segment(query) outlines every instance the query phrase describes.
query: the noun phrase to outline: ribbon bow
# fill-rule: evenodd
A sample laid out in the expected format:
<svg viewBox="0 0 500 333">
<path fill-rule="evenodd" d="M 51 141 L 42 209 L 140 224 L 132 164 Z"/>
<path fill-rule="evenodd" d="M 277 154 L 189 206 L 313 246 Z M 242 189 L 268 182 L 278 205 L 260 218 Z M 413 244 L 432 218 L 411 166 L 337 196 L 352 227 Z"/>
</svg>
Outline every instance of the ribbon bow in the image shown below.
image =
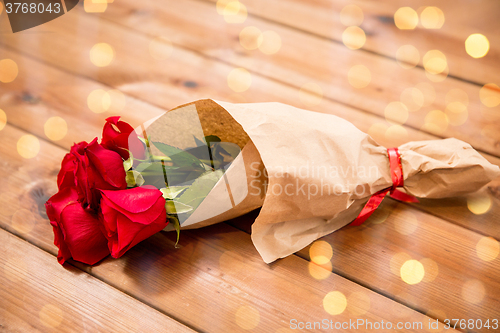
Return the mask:
<svg viewBox="0 0 500 333">
<path fill-rule="evenodd" d="M 391 176 L 393 183 L 391 187 L 382 190 L 372 195 L 358 216 L 350 225 L 358 226 L 365 222 L 365 221 L 378 207 L 388 192 L 390 192 L 390 196 L 394 199 L 401 201 L 419 203 L 418 199 L 412 196 L 395 189 L 398 187 L 404 187 L 404 181 L 402 168 L 400 154 L 397 148 L 388 148 L 387 150 L 389 159 Z"/>
</svg>

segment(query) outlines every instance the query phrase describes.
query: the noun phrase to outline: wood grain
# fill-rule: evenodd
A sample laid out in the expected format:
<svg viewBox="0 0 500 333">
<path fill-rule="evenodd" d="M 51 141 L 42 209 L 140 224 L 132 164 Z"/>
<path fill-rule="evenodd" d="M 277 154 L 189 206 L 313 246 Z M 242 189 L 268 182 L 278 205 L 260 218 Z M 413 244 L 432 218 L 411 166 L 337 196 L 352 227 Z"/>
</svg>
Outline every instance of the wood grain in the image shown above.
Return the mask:
<svg viewBox="0 0 500 333">
<path fill-rule="evenodd" d="M 168 8 L 156 2 L 152 2 L 138 6 L 136 2 L 128 0 L 117 6 L 110 7 L 107 17 L 116 23 L 146 34 L 151 38 L 155 38 L 154 32 L 160 31 L 178 45 L 199 52 L 235 66 L 240 66 L 275 80 L 286 83 L 299 89 L 309 83 L 319 84 L 325 97 L 384 117 L 384 110 L 390 101 L 399 101 L 403 91 L 421 82 L 430 82 L 422 68 L 410 69 L 402 69 L 395 61 L 369 53 L 349 50 L 343 45 L 323 39 L 253 17 L 249 17 L 244 24 L 227 24 L 212 4 L 205 4 L 195 0 L 182 0 L 176 3 L 175 8 Z M 461 138 L 478 147 L 478 142 L 493 139 L 489 151 L 498 155 L 498 139 L 491 136 L 495 134 L 483 130 L 498 109 L 489 110 L 483 107 L 479 100 L 479 87 L 453 78 L 449 78 L 443 82 L 433 84 L 437 97 L 435 101 L 430 105 L 410 114 L 407 124 L 418 129 L 422 127 L 429 112 L 436 109 L 446 111 L 445 95 L 452 89 L 461 89 L 469 96 L 469 117 L 465 124 L 458 126 L 449 125 L 445 131 L 432 132 L 440 136 Z M 256 26 L 262 31 L 276 31 L 281 38 L 282 46 L 278 53 L 271 55 L 264 54 L 258 50 L 252 51 L 245 50 L 239 43 L 239 35 L 243 28 L 249 26 Z M 371 82 L 366 88 L 358 89 L 351 86 L 348 82 L 348 72 L 351 67 L 360 64 L 366 66 L 371 72 Z M 460 66 L 461 70 L 478 73 L 477 66 Z M 487 72 L 497 77 L 491 82 L 497 82 L 500 78 L 495 70 L 489 68 Z M 308 3 L 302 2 L 302 7 L 309 7 L 309 11 L 318 11 Z M 332 21 L 331 10 L 322 12 Z M 197 17 L 197 25 L 191 25 L 192 17 Z M 277 6 L 275 1 L 264 8 Z M 391 41 L 392 47 L 399 46 Z M 305 10 L 296 13 L 309 12 Z"/>
<path fill-rule="evenodd" d="M 196 329 L 209 332 L 238 331 L 249 323 L 257 323 L 259 331 L 273 331 L 279 328 L 289 327 L 290 320 L 309 321 L 320 321 L 325 318 L 340 321 L 361 318 L 372 321 L 417 321 L 428 323 L 428 317 L 335 274 L 329 275 L 326 279 L 317 280 L 309 275 L 308 262 L 296 256 L 291 256 L 272 265 L 265 265 L 251 242 L 249 235 L 226 224 L 220 224 L 215 226 L 193 231 L 183 231 L 179 249 L 174 248 L 174 235 L 170 233 L 159 233 L 135 247 L 119 260 L 108 258 L 94 267 L 73 263 L 80 268 L 110 285 Z M 39 202 L 45 200 L 44 195 L 50 191 L 53 175 L 58 171 L 60 160 L 65 151 L 49 143 L 42 141 L 39 155 L 28 164 L 19 156 L 14 148 L 17 140 L 24 132 L 7 125 L 0 133 L 3 171 L 14 175 L 2 185 L 10 191 L 0 198 L 0 207 L 10 207 L 0 212 L 0 227 L 55 255 L 57 250 L 53 244 L 52 231 L 39 206 Z M 353 295 L 371 299 L 369 309 L 355 302 L 341 314 L 331 318 L 324 310 L 322 301 L 326 294 L 333 291 L 340 291 L 347 297 Z M 32 216 L 33 220 L 12 218 L 20 211 Z M 360 308 L 366 310 L 365 314 L 359 315 Z M 215 314 L 207 309 L 217 309 Z M 16 194 L 13 188 L 20 189 Z"/>
<path fill-rule="evenodd" d="M 183 36 L 178 32 L 185 30 L 192 36 L 201 35 L 201 41 L 188 47 L 198 50 L 203 55 L 181 48 L 174 48 L 168 60 L 155 61 L 148 57 L 149 43 L 157 36 L 138 33 L 130 27 L 124 28 L 78 11 L 73 12 L 78 18 L 79 28 L 85 30 L 86 34 L 79 34 L 72 20 L 66 17 L 51 22 L 44 27 L 58 33 L 58 38 L 54 39 L 45 34 L 8 35 L 0 43 L 24 52 L 23 45 L 36 43 L 47 46 L 37 52 L 29 52 L 30 56 L 78 75 L 92 78 L 159 106 L 169 105 L 169 84 L 194 86 L 204 96 L 220 96 L 224 99 L 237 98 L 249 101 L 285 100 L 279 91 L 273 91 L 261 97 L 256 92 L 263 88 L 258 87 L 263 75 L 287 84 L 294 88 L 294 96 L 286 96 L 286 103 L 303 105 L 300 99 L 300 88 L 306 83 L 316 83 L 323 89 L 324 97 L 383 117 L 386 106 L 392 101 L 398 101 L 403 90 L 429 80 L 422 69 L 404 70 L 393 60 L 367 53 L 351 51 L 340 45 L 306 34 L 298 32 L 264 21 L 253 21 L 250 17 L 245 25 L 255 24 L 264 30 L 275 30 L 281 37 L 283 46 L 279 52 L 272 56 L 247 52 L 239 47 L 238 36 L 244 25 L 228 25 L 217 13 L 212 4 L 208 7 L 201 7 L 197 25 L 192 25 L 185 14 L 186 10 L 182 7 L 174 11 L 176 18 L 165 20 L 160 15 L 155 21 L 153 13 L 163 13 L 160 8 L 145 7 L 139 11 L 132 8 L 126 11 L 127 15 L 117 17 L 123 22 L 134 21 L 133 29 L 145 27 L 151 31 L 161 31 L 168 35 Z M 469 116 L 464 125 L 439 127 L 434 133 L 440 136 L 459 138 L 470 143 L 476 148 L 494 155 L 499 155 L 500 132 L 491 129 L 491 121 L 497 117 L 496 109 L 483 110 L 479 98 L 479 87 L 449 77 L 445 82 L 433 84 L 437 97 L 435 103 L 410 114 L 406 124 L 416 129 L 421 129 L 430 110 L 436 109 L 444 111 L 446 107 L 445 96 L 450 89 L 462 89 L 469 97 Z M 250 89 L 236 97 L 227 84 L 227 76 L 234 67 L 244 67 L 254 72 Z M 86 55 L 98 40 L 111 44 L 116 56 L 110 66 L 97 69 Z M 351 66 L 362 64 L 371 70 L 371 84 L 364 89 L 352 88 L 347 81 L 347 74 Z M 62 60 L 57 50 L 65 48 L 66 55 Z M 230 64 L 215 62 L 206 57 L 214 57 Z M 184 98 L 191 100 L 197 94 L 192 92 Z M 166 21 L 176 22 L 167 31 Z M 194 2 L 183 5 L 189 7 L 204 3 Z M 208 32 L 213 38 L 204 38 Z M 172 10 L 184 3 L 180 2 Z"/>
<path fill-rule="evenodd" d="M 394 201 L 384 200 L 372 217 L 360 227 L 345 227 L 320 239 L 328 243 L 334 251 L 331 260 L 332 271 L 360 284 L 369 286 L 378 292 L 412 307 L 420 312 L 433 314 L 441 320 L 448 318 L 491 318 L 498 315 L 499 299 L 499 283 L 497 277 L 500 273 L 500 261 L 498 257 L 491 261 L 485 261 L 478 257 L 477 244 L 484 236 L 447 222 L 429 214 L 410 210 L 408 206 Z M 402 280 L 412 275 L 400 273 L 401 266 L 408 260 L 421 261 L 424 266 L 424 277 L 421 282 L 411 285 Z M 240 229 L 250 232 L 252 217 L 227 222 Z M 311 245 L 297 253 L 300 257 L 310 260 Z M 478 298 L 471 297 L 470 292 Z"/>
<path fill-rule="evenodd" d="M 0 229 L 0 297 L 0 331 L 5 332 L 82 332 L 86 331 L 129 332 L 194 332 L 193 330 L 166 316 L 131 297 L 88 275 L 80 270 L 68 265 L 64 268 L 59 265 L 53 256 L 4 230 Z"/>
<path fill-rule="evenodd" d="M 341 23 L 340 12 L 345 6 L 355 4 L 363 11 L 364 19 L 360 27 L 364 30 L 367 38 L 362 49 L 395 59 L 398 48 L 403 45 L 412 44 L 421 52 L 420 58 L 429 50 L 438 49 L 445 53 L 450 69 L 450 74 L 463 80 L 475 82 L 481 85 L 490 82 L 498 82 L 499 78 L 498 74 L 500 51 L 500 38 L 493 32 L 500 29 L 500 24 L 496 15 L 500 9 L 499 2 L 492 0 L 485 0 L 473 3 L 464 0 L 458 1 L 445 0 L 438 3 L 432 3 L 425 1 L 382 1 L 372 2 L 368 1 L 324 0 L 316 0 L 313 4 L 298 0 L 279 0 L 270 2 L 263 0 L 248 0 L 243 2 L 252 16 L 261 18 L 329 39 L 337 43 L 342 44 L 342 34 L 347 27 Z M 399 30 L 394 23 L 394 13 L 401 7 L 411 7 L 419 13 L 427 6 L 436 6 L 442 10 L 445 18 L 445 22 L 441 29 L 425 29 L 421 24 L 414 30 Z M 482 33 L 490 40 L 490 51 L 484 58 L 474 59 L 465 52 L 464 42 L 471 33 Z M 207 0 L 215 4 L 217 0 Z"/>
<path fill-rule="evenodd" d="M 109 90 L 110 87 L 89 78 L 75 76 L 17 53 L 0 48 L 0 57 L 15 59 L 24 66 L 17 79 L 8 85 L 0 86 L 0 107 L 6 112 L 9 123 L 44 138 L 44 124 L 50 117 L 59 116 L 66 120 L 69 127 L 68 134 L 62 139 L 55 143 L 67 149 L 75 142 L 92 140 L 96 136 L 100 136 L 104 119 L 112 115 L 121 115 L 124 120 L 136 126 L 160 114 L 169 108 L 204 97 L 209 93 L 212 98 L 223 99 L 228 92 L 225 83 L 220 84 L 212 83 L 211 92 L 207 92 L 209 81 L 195 88 L 185 86 L 184 82 L 189 82 L 190 78 L 180 79 L 174 82 L 166 81 L 162 83 L 164 94 L 153 94 L 150 90 L 141 88 L 142 93 L 135 97 L 124 94 L 125 103 L 124 109 L 112 110 L 98 114 L 91 112 L 87 105 L 88 94 L 96 89 Z M 347 106 L 325 99 L 320 105 L 310 108 L 316 111 L 330 113 L 349 120 L 361 130 L 369 133 L 381 144 L 387 147 L 393 147 L 409 141 L 437 139 L 435 136 L 404 126 L 407 135 L 385 135 L 383 131 L 373 130 L 375 124 L 383 124 L 380 118 L 370 113 L 365 113 Z M 459 198 L 440 200 L 424 200 L 422 205 L 415 205 L 415 209 L 431 209 L 432 205 L 437 206 L 443 205 L 443 209 L 438 209 L 440 216 L 449 221 L 498 238 L 499 233 L 495 222 L 500 210 L 492 196 L 492 208 L 485 214 L 476 216 L 468 211 L 466 198 Z M 260 77 L 255 77 L 251 93 L 256 99 L 281 102 L 303 107 L 294 88 Z M 492 163 L 500 166 L 500 159 L 487 154 L 482 155 Z M 205 65 L 223 70 L 225 66 L 208 60 Z M 162 108 L 140 100 L 141 97 L 159 104 Z M 68 82 L 62 89 L 59 82 Z M 446 209 L 450 203 L 454 204 L 451 209 Z M 237 101 L 238 97 L 233 96 L 233 101 Z"/>
</svg>

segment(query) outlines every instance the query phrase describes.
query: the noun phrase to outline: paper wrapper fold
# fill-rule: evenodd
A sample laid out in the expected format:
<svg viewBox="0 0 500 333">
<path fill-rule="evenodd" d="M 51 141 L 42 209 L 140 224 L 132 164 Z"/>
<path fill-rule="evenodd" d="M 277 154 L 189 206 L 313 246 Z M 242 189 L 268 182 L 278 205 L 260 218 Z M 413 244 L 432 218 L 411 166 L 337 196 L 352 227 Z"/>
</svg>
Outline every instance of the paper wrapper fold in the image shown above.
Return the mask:
<svg viewBox="0 0 500 333">
<path fill-rule="evenodd" d="M 219 135 L 223 141 L 235 142 L 243 148 L 240 154 L 226 172 L 227 177 L 222 178 L 187 221 L 182 225 L 182 229 L 197 228 L 234 218 L 262 206 L 259 216 L 252 225 L 252 241 L 265 262 L 269 263 L 298 251 L 317 239 L 346 225 L 355 219 L 371 195 L 392 185 L 387 148 L 379 145 L 369 136 L 344 119 L 332 115 L 308 111 L 278 103 L 235 104 L 210 100 L 201 100 L 177 108 L 171 111 L 197 110 L 205 133 Z M 500 175 L 500 169 L 487 161 L 467 143 L 453 138 L 442 140 L 410 142 L 399 147 L 405 183 L 404 189 L 410 194 L 419 197 L 434 198 L 451 197 L 475 191 Z M 223 199 L 229 195 L 237 199 L 234 206 L 228 206 Z"/>
</svg>

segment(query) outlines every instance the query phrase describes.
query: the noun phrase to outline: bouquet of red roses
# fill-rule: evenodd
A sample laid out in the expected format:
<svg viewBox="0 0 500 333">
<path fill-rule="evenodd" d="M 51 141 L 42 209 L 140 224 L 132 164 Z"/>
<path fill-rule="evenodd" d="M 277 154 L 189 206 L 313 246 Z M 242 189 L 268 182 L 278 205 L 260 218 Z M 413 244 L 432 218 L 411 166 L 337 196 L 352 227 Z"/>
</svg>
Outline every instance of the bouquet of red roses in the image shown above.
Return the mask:
<svg viewBox="0 0 500 333">
<path fill-rule="evenodd" d="M 61 264 L 70 258 L 92 265 L 110 254 L 116 258 L 141 241 L 161 230 L 178 230 L 202 227 L 237 217 L 262 206 L 262 210 L 252 226 L 252 240 L 265 262 L 270 262 L 298 251 L 313 241 L 350 223 L 358 225 L 366 219 L 388 193 L 396 199 L 415 202 L 415 197 L 439 198 L 459 195 L 477 190 L 500 175 L 499 168 L 486 160 L 468 144 L 456 139 L 410 142 L 397 148 L 385 148 L 345 120 L 331 115 L 312 112 L 277 103 L 237 104 L 201 100 L 178 107 L 134 129 L 117 117 L 108 118 L 103 130 L 102 140 L 75 144 L 64 158 L 57 180 L 59 191 L 46 204 L 47 212 L 54 230 L 56 244 L 59 248 L 58 260 Z"/>
<path fill-rule="evenodd" d="M 141 241 L 161 230 L 168 224 L 164 200 L 160 191 L 153 187 L 139 187 L 127 188 L 130 183 L 126 168 L 130 162 L 131 150 L 139 153 L 143 145 L 136 135 L 133 148 L 129 144 L 129 137 L 133 130 L 131 126 L 115 117 L 110 117 L 104 126 L 101 143 L 96 139 L 89 143 L 83 142 L 74 145 L 69 153 L 64 157 L 57 181 L 59 192 L 49 199 L 46 204 L 47 214 L 52 224 L 55 237 L 54 243 L 59 247 L 58 260 L 61 264 L 70 258 L 92 265 L 110 254 L 116 258 Z"/>
<path fill-rule="evenodd" d="M 122 256 L 128 249 L 163 229 L 170 223 L 177 232 L 177 240 L 179 240 L 180 225 L 192 214 L 217 182 L 224 176 L 225 171 L 240 152 L 239 145 L 229 142 L 222 142 L 218 136 L 205 134 L 192 128 L 194 123 L 199 122 L 197 115 L 194 119 L 185 113 L 182 118 L 184 125 L 170 124 L 158 132 L 176 134 L 169 138 L 164 138 L 153 129 L 157 126 L 148 126 L 149 135 L 144 125 L 136 131 L 127 123 L 113 117 L 108 118 L 104 126 L 101 143 L 96 137 L 91 143 L 83 142 L 75 144 L 64 158 L 57 178 L 58 192 L 47 201 L 46 208 L 55 236 L 55 243 L 59 248 L 58 259 L 61 264 L 70 258 L 92 265 L 110 254 L 115 258 Z M 185 145 L 177 140 L 187 134 L 191 147 L 177 148 Z"/>
</svg>

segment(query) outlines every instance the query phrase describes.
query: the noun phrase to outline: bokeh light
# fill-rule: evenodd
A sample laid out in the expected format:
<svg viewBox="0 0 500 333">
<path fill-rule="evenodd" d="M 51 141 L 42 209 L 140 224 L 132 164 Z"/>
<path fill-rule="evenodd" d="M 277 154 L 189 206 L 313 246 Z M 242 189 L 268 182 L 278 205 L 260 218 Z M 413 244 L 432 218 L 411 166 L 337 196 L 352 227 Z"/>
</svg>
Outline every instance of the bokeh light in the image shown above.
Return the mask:
<svg viewBox="0 0 500 333">
<path fill-rule="evenodd" d="M 252 26 L 249 26 L 242 29 L 239 35 L 239 40 L 242 47 L 248 50 L 254 50 L 258 48 L 262 43 L 263 39 L 263 35 L 261 31 L 261 30 L 256 27 Z"/>
<path fill-rule="evenodd" d="M 407 120 L 409 116 L 408 108 L 402 103 L 400 102 L 390 102 L 386 107 L 384 113 L 386 120 L 390 123 L 395 125 L 399 125 L 404 124 Z"/>
<path fill-rule="evenodd" d="M 371 304 L 370 298 L 367 292 L 352 292 L 347 299 L 347 309 L 352 315 L 356 316 L 360 316 L 364 315 L 370 310 Z"/>
<path fill-rule="evenodd" d="M 333 255 L 333 250 L 331 246 L 328 242 L 320 240 L 321 241 L 315 241 L 311 246 L 309 250 L 309 252 L 310 260 L 315 263 L 319 265 L 323 265 L 328 263 L 331 259 Z"/>
<path fill-rule="evenodd" d="M 477 304 L 481 302 L 484 298 L 485 294 L 485 289 L 483 284 L 480 280 L 473 279 L 471 280 L 466 281 L 462 287 L 462 291 L 461 293 L 464 300 L 472 304 Z"/>
<path fill-rule="evenodd" d="M 499 242 L 495 239 L 491 237 L 482 237 L 476 245 L 476 253 L 479 258 L 484 261 L 488 262 L 493 260 L 497 258 L 500 252 L 500 246 Z"/>
<path fill-rule="evenodd" d="M 282 44 L 281 38 L 278 33 L 277 33 L 273 31 L 266 31 L 262 33 L 262 40 L 260 44 L 258 46 L 259 50 L 265 54 L 270 55 L 277 53 L 281 48 Z"/>
<path fill-rule="evenodd" d="M 408 141 L 408 132 L 403 126 L 399 125 L 392 125 L 386 130 L 385 135 L 385 139 L 391 142 L 394 142 L 400 144 L 404 143 Z"/>
<path fill-rule="evenodd" d="M 425 73 L 428 79 L 433 82 L 440 82 L 444 81 L 447 77 L 449 73 L 449 67 L 447 66 L 444 71 L 438 74 L 433 74 L 427 71 Z"/>
<path fill-rule="evenodd" d="M 448 127 L 449 120 L 446 114 L 440 110 L 435 110 L 428 112 L 424 120 L 424 124 L 422 130 L 430 132 L 434 134 L 441 134 L 445 132 Z"/>
<path fill-rule="evenodd" d="M 18 68 L 17 64 L 14 60 L 10 59 L 4 59 L 0 60 L 0 82 L 7 83 L 14 81 L 18 75 Z"/>
<path fill-rule="evenodd" d="M 385 222 L 390 213 L 390 211 L 386 209 L 378 208 L 380 209 L 377 209 L 372 213 L 367 221 L 367 223 L 375 225 L 378 224 Z M 385 130 L 387 130 L 387 125 L 384 131 L 384 135 L 385 134 Z"/>
<path fill-rule="evenodd" d="M 309 107 L 318 105 L 322 102 L 323 98 L 323 90 L 318 84 L 311 82 L 304 84 L 301 88 L 299 92 L 299 97 L 301 101 L 304 105 L 309 106 Z"/>
<path fill-rule="evenodd" d="M 347 5 L 341 10 L 340 15 L 340 21 L 343 25 L 348 26 L 359 26 L 362 24 L 364 17 L 362 9 L 359 6 L 351 4 L 352 5 Z"/>
<path fill-rule="evenodd" d="M 394 223 L 396 231 L 401 234 L 404 235 L 409 235 L 413 233 L 418 227 L 418 221 L 415 215 L 416 214 L 410 213 L 412 212 L 408 212 L 403 216 L 399 216 L 399 218 L 394 219 Z"/>
<path fill-rule="evenodd" d="M 333 267 L 331 261 L 329 261 L 325 264 L 321 265 L 319 265 L 311 261 L 308 264 L 308 269 L 309 273 L 314 279 L 319 280 L 323 280 L 329 277 L 332 273 L 332 269 Z"/>
<path fill-rule="evenodd" d="M 473 214 L 477 215 L 481 215 L 486 213 L 491 209 L 492 203 L 491 198 L 488 194 L 484 193 L 477 193 L 470 195 L 467 199 L 467 204 L 468 208 Z"/>
<path fill-rule="evenodd" d="M 408 261 L 412 259 L 411 256 L 406 253 L 402 252 L 395 254 L 391 259 L 389 265 L 390 263 L 390 271 L 395 275 L 399 277 L 400 277 L 400 271 L 403 264 Z"/>
<path fill-rule="evenodd" d="M 488 83 L 490 84 L 486 84 L 480 89 L 479 93 L 480 99 L 482 104 L 488 107 L 495 107 L 499 105 L 500 105 L 500 87 L 497 85 L 493 83 Z"/>
<path fill-rule="evenodd" d="M 57 141 L 62 139 L 66 136 L 68 128 L 67 125 L 66 121 L 62 118 L 57 116 L 49 118 L 45 123 L 44 126 L 44 132 L 47 137 L 51 140 L 53 141 Z"/>
<path fill-rule="evenodd" d="M 364 65 L 354 65 L 349 69 L 348 74 L 348 81 L 352 87 L 360 89 L 367 87 L 371 81 L 371 73 L 369 69 Z"/>
<path fill-rule="evenodd" d="M 236 68 L 231 71 L 227 77 L 227 81 L 229 88 L 236 92 L 242 92 L 247 91 L 250 87 L 252 83 L 252 78 L 250 73 L 246 69 L 242 68 Z"/>
<path fill-rule="evenodd" d="M 155 38 L 149 43 L 149 52 L 152 57 L 156 60 L 164 60 L 168 58 L 172 53 L 173 49 L 172 43 L 169 38 L 168 38 L 164 36 L 159 36 Z"/>
<path fill-rule="evenodd" d="M 419 89 L 415 88 L 406 88 L 401 94 L 400 98 L 401 102 L 405 105 L 410 112 L 418 111 L 423 105 L 425 99 L 423 94 Z"/>
<path fill-rule="evenodd" d="M 420 21 L 423 27 L 427 29 L 440 29 L 443 25 L 445 21 L 445 17 L 443 11 L 437 7 L 436 7 L 430 6 L 432 7 L 427 7 L 421 12 L 420 17 Z"/>
<path fill-rule="evenodd" d="M 107 1 L 88 0 L 84 0 L 84 8 L 85 12 L 90 13 L 101 13 L 106 11 L 107 7 Z"/>
<path fill-rule="evenodd" d="M 421 91 L 424 97 L 424 101 L 422 106 L 430 106 L 434 101 L 436 97 L 436 93 L 434 88 L 430 83 L 424 82 L 422 82 L 415 85 L 415 88 Z"/>
<path fill-rule="evenodd" d="M 406 284 L 412 285 L 420 283 L 424 277 L 425 273 L 424 266 L 419 261 L 411 259 L 407 261 L 401 266 L 400 273 L 401 278 Z"/>
<path fill-rule="evenodd" d="M 63 311 L 57 306 L 52 304 L 48 304 L 43 306 L 43 307 L 39 313 L 40 322 L 46 327 L 51 328 L 55 328 L 59 326 L 63 320 Z"/>
<path fill-rule="evenodd" d="M 21 209 L 17 211 L 16 211 L 12 217 L 11 222 L 11 226 L 18 232 L 24 234 L 28 233 L 32 231 L 35 225 L 35 217 L 32 212 L 26 209 Z"/>
<path fill-rule="evenodd" d="M 114 89 L 107 91 L 107 93 L 109 97 L 110 103 L 109 107 L 107 111 L 114 112 L 118 112 L 123 110 L 126 104 L 126 98 L 124 94 L 119 90 L 115 89 Z"/>
<path fill-rule="evenodd" d="M 236 24 L 243 23 L 246 21 L 248 15 L 246 6 L 241 3 L 242 2 L 236 1 L 231 1 L 224 7 L 223 14 L 224 20 L 228 23 Z"/>
<path fill-rule="evenodd" d="M 95 113 L 101 113 L 105 112 L 110 108 L 111 104 L 111 96 L 105 90 L 101 89 L 97 89 L 93 91 L 88 95 L 87 100 L 87 104 L 90 110 Z"/>
<path fill-rule="evenodd" d="M 378 142 L 383 142 L 381 141 L 385 140 L 385 135 L 387 130 L 389 126 L 387 124 L 383 123 L 375 123 L 369 128 L 368 133 L 374 140 Z M 376 213 L 381 209 L 377 209 L 372 215 Z"/>
<path fill-rule="evenodd" d="M 18 140 L 17 145 L 17 150 L 20 156 L 21 156 L 26 159 L 30 159 L 36 157 L 38 154 L 40 150 L 40 143 L 37 137 L 34 136 L 30 134 L 26 134 L 28 135 L 24 135 Z"/>
<path fill-rule="evenodd" d="M 6 126 L 7 122 L 7 116 L 5 112 L 1 109 L 0 110 L 0 131 Z"/>
<path fill-rule="evenodd" d="M 465 43 L 465 47 L 467 54 L 474 58 L 479 58 L 483 57 L 488 53 L 490 46 L 488 39 L 484 35 L 476 33 L 477 34 L 472 34 L 466 39 Z"/>
<path fill-rule="evenodd" d="M 237 325 L 241 328 L 245 330 L 251 330 L 257 327 L 260 321 L 260 313 L 255 307 L 251 306 L 242 306 L 238 308 L 235 314 L 235 320 Z"/>
<path fill-rule="evenodd" d="M 437 263 L 433 260 L 429 258 L 425 258 L 419 261 L 423 265 L 425 274 L 422 280 L 424 282 L 431 282 L 435 280 L 439 273 L 439 268 Z"/>
<path fill-rule="evenodd" d="M 409 69 L 415 67 L 418 63 L 420 59 L 420 54 L 418 50 L 415 46 L 411 45 L 404 45 L 400 47 L 399 47 L 396 53 L 396 59 L 399 65 L 405 69 Z"/>
<path fill-rule="evenodd" d="M 426 71 L 430 74 L 434 74 L 434 75 L 442 73 L 447 69 L 447 60 L 445 55 L 441 51 L 437 50 L 430 50 L 424 55 L 423 60 L 423 64 Z"/>
<path fill-rule="evenodd" d="M 467 93 L 463 90 L 458 88 L 453 88 L 455 89 L 450 89 L 446 95 L 445 100 L 446 104 L 452 103 L 455 102 L 459 102 L 465 105 L 466 107 L 469 103 L 469 98 Z"/>
<path fill-rule="evenodd" d="M 18 196 L 13 192 L 3 189 L 4 193 L 0 193 L 0 201 L 3 205 L 0 205 L 0 215 L 7 216 L 12 216 L 17 210 L 21 204 L 20 203 Z"/>
<path fill-rule="evenodd" d="M 228 4 L 235 0 L 218 0 L 216 3 L 216 9 L 219 15 L 223 15 L 224 14 L 224 10 Z"/>
<path fill-rule="evenodd" d="M 448 104 L 445 111 L 446 114 L 450 124 L 454 126 L 458 126 L 464 124 L 466 121 L 468 117 L 468 113 L 467 106 L 461 102 L 457 101 Z"/>
<path fill-rule="evenodd" d="M 337 315 L 343 313 L 347 306 L 347 300 L 345 296 L 342 292 L 338 291 L 332 291 L 334 292 L 330 292 L 324 297 L 323 302 L 323 307 L 325 311 L 331 315 Z"/>
<path fill-rule="evenodd" d="M 354 26 L 352 26 L 345 29 L 342 35 L 342 40 L 345 46 L 353 50 L 361 48 L 365 43 L 366 41 L 366 36 L 364 31 L 360 27 Z"/>
<path fill-rule="evenodd" d="M 409 7 L 401 7 L 395 12 L 394 16 L 394 20 L 396 27 L 402 30 L 410 30 L 415 29 L 415 28 L 418 24 L 418 16 L 417 12 L 413 9 Z"/>
<path fill-rule="evenodd" d="M 109 65 L 113 61 L 114 57 L 114 51 L 112 47 L 107 43 L 97 43 L 91 48 L 90 53 L 90 60 L 95 66 L 100 67 L 105 67 Z"/>
</svg>

